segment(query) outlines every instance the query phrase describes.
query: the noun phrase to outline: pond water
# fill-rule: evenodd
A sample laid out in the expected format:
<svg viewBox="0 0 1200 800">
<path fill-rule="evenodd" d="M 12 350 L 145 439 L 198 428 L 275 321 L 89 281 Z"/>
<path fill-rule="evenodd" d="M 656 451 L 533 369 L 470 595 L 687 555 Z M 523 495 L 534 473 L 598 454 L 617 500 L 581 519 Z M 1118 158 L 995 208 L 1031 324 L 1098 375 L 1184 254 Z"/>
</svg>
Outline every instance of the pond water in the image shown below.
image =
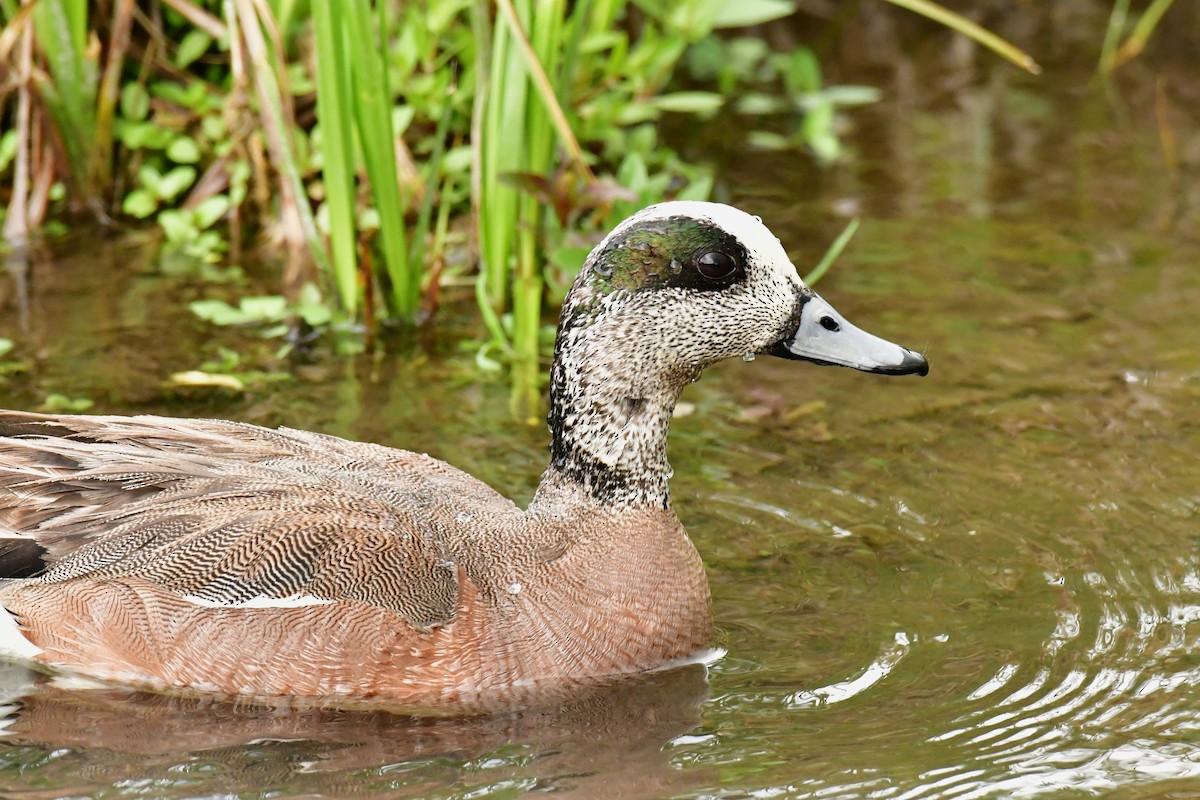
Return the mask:
<svg viewBox="0 0 1200 800">
<path fill-rule="evenodd" d="M 1200 465 L 1200 293 L 1198 85 L 1163 81 L 1139 63 L 1110 91 L 1092 84 L 1091 63 L 1067 49 L 1099 41 L 1099 10 L 1070 32 L 1001 30 L 1050 50 L 1047 78 L 1028 78 L 989 57 L 944 50 L 949 37 L 928 25 L 840 30 L 835 76 L 883 86 L 886 101 L 854 113 L 850 164 L 820 173 L 798 155 L 753 153 L 729 138 L 698 144 L 718 157 L 727 198 L 764 218 L 801 264 L 813 263 L 851 214 L 865 219 L 856 239 L 819 290 L 861 327 L 926 352 L 933 370 L 927 379 L 891 379 L 764 358 L 720 365 L 687 391 L 671 437 L 674 501 L 707 565 L 724 656 L 710 665 L 661 673 L 565 708 L 489 720 L 421 721 L 379 713 L 284 711 L 56 686 L 16 666 L 0 674 L 8 734 L 0 743 L 0 797 L 509 797 L 535 790 L 575 797 L 1200 797 Z M 544 464 L 545 428 L 513 421 L 504 384 L 480 377 L 450 336 L 389 343 L 387 355 L 341 360 L 320 352 L 294 367 L 295 379 L 246 393 L 169 388 L 164 379 L 229 347 L 273 348 L 193 320 L 184 305 L 202 292 L 147 265 L 144 244 L 73 239 L 53 262 L 0 278 L 0 329 L 31 367 L 0 385 L 2 405 L 34 408 L 50 392 L 93 398 L 97 412 L 219 416 L 320 430 L 436 454 L 525 502 Z M 1160 121 L 1167 121 L 1176 162 L 1164 161 Z M 1172 59 L 1168 32 L 1162 74 L 1195 58 Z M 452 329 L 471 333 L 468 304 Z"/>
</svg>

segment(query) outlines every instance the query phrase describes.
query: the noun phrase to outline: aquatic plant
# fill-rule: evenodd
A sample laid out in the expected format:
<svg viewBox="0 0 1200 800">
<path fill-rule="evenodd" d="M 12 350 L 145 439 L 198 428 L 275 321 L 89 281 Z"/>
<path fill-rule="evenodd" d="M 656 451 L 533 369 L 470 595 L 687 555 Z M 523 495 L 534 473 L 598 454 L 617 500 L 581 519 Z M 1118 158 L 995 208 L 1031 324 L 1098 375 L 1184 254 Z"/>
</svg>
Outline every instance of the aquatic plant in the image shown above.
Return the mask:
<svg viewBox="0 0 1200 800">
<path fill-rule="evenodd" d="M 163 0 L 141 10 L 133 0 L 117 0 L 105 9 L 76 0 L 1 1 L 0 60 L 14 77 L 0 88 L 1 116 L 15 124 L 0 139 L 0 180 L 10 184 L 4 238 L 17 247 L 28 241 L 52 209 L 156 221 L 162 232 L 164 263 L 204 265 L 193 273 L 222 281 L 238 274 L 215 266 L 238 261 L 248 232 L 262 231 L 285 247 L 281 304 L 295 321 L 302 287 L 321 282 L 338 301 L 323 324 L 363 322 L 369 331 L 378 315 L 412 324 L 433 313 L 443 281 L 464 281 L 477 266 L 476 293 L 487 336 L 478 363 L 511 362 L 527 400 L 534 395 L 547 334 L 542 318 L 544 298 L 561 295 L 597 233 L 640 206 L 668 198 L 707 199 L 713 185 L 707 168 L 685 162 L 659 139 L 655 123 L 666 113 L 708 118 L 727 105 L 748 117 L 783 111 L 797 120 L 792 133 L 751 132 L 755 146 L 802 148 L 824 163 L 842 157 L 834 121 L 841 109 L 877 98 L 871 87 L 825 87 L 816 59 L 804 48 L 775 54 L 758 35 L 714 36 L 714 31 L 762 24 L 794 12 L 787 0 L 583 0 L 429 0 L 404 4 L 363 0 Z M 891 0 L 963 32 L 1030 68 L 1033 60 L 968 21 L 926 0 Z M 671 91 L 672 79 L 685 60 L 694 78 L 717 89 Z"/>
</svg>

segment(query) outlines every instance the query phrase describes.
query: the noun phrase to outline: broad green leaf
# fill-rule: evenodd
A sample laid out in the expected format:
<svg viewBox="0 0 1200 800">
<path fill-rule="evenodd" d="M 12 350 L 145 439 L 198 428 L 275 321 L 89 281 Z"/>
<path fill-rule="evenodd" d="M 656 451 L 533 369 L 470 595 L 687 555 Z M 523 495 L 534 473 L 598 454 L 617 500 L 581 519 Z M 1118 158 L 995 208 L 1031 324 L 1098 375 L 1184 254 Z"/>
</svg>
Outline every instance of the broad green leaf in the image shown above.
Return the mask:
<svg viewBox="0 0 1200 800">
<path fill-rule="evenodd" d="M 213 40 L 211 36 L 199 29 L 193 27 L 181 40 L 174 59 L 176 66 L 186 68 L 207 51 Z"/>
<path fill-rule="evenodd" d="M 167 148 L 166 153 L 167 157 L 177 164 L 194 164 L 199 162 L 201 158 L 201 151 L 196 142 L 191 137 L 181 136 L 174 139 Z"/>
<path fill-rule="evenodd" d="M 128 83 L 122 88 L 120 98 L 120 106 L 123 117 L 132 121 L 140 121 L 145 120 L 149 113 L 150 107 L 150 100 L 149 95 L 144 86 L 138 83 Z"/>
<path fill-rule="evenodd" d="M 161 177 L 154 189 L 160 198 L 169 202 L 173 200 L 181 193 L 189 188 L 195 181 L 197 174 L 195 169 L 189 166 L 177 166 Z"/>
<path fill-rule="evenodd" d="M 225 195 L 214 195 L 201 202 L 193 211 L 196 226 L 201 230 L 205 230 L 217 222 L 230 208 L 230 199 Z"/>
<path fill-rule="evenodd" d="M 93 401 L 85 397 L 74 398 L 58 393 L 51 393 L 45 397 L 39 409 L 51 413 L 76 413 L 85 411 L 94 405 Z"/>
<path fill-rule="evenodd" d="M 284 318 L 287 311 L 286 301 L 282 296 L 274 295 L 270 296 L 257 296 L 243 298 L 240 303 L 240 310 L 249 320 L 264 321 L 276 321 Z"/>
<path fill-rule="evenodd" d="M 675 199 L 680 200 L 706 201 L 710 199 L 713 187 L 714 179 L 712 172 L 706 171 L 696 177 L 676 195 Z"/>
<path fill-rule="evenodd" d="M 238 325 L 246 322 L 246 317 L 241 311 L 220 300 L 211 299 L 194 301 L 188 305 L 189 310 L 198 317 L 213 324 L 220 326 Z"/>
<path fill-rule="evenodd" d="M 775 132 L 760 130 L 753 130 L 748 133 L 746 137 L 747 145 L 755 149 L 762 150 L 779 150 L 786 149 L 790 143 L 786 137 Z"/>
<path fill-rule="evenodd" d="M 4 356 L 12 350 L 15 344 L 9 339 L 0 337 L 0 357 Z"/>
<path fill-rule="evenodd" d="M 203 137 L 211 142 L 220 142 L 225 136 L 227 129 L 223 117 L 214 114 L 202 117 L 200 126 Z"/>
<path fill-rule="evenodd" d="M 318 288 L 310 282 L 302 287 L 299 298 L 294 310 L 309 326 L 318 327 L 329 323 L 332 318 L 332 310 L 329 305 L 325 303 Z"/>
<path fill-rule="evenodd" d="M 716 113 L 724 102 L 724 98 L 720 94 L 701 91 L 682 91 L 657 96 L 649 102 L 654 106 L 665 111 L 691 113 L 703 117 L 709 117 Z"/>
<path fill-rule="evenodd" d="M 874 87 L 854 85 L 845 85 L 843 86 L 832 86 L 822 90 L 821 94 L 831 103 L 837 106 L 852 106 L 872 104 L 879 101 L 882 96 L 880 90 Z"/>
<path fill-rule="evenodd" d="M 193 387 L 215 387 L 226 388 L 236 391 L 243 391 L 245 387 L 244 383 L 237 377 L 233 375 L 207 372 L 199 370 L 190 370 L 175 373 L 170 376 L 170 382 L 175 385 Z"/>
<path fill-rule="evenodd" d="M 157 208 L 157 202 L 154 196 L 148 191 L 144 189 L 136 189 L 127 194 L 122 203 L 122 212 L 128 215 L 140 219 L 145 219 L 154 213 Z"/>
<path fill-rule="evenodd" d="M 762 92 L 747 92 L 738 99 L 735 104 L 735 109 L 738 113 L 759 116 L 780 113 L 788 109 L 789 105 L 785 100 L 777 96 Z"/>
<path fill-rule="evenodd" d="M 138 122 L 131 122 L 118 119 L 116 127 L 117 136 L 126 147 L 132 150 L 139 150 L 143 149 L 160 150 L 165 148 L 175 137 L 174 133 L 148 121 Z"/>
<path fill-rule="evenodd" d="M 172 209 L 168 209 L 159 214 L 157 221 L 162 228 L 168 241 L 178 244 L 194 239 L 198 232 L 193 223 L 189 213 Z"/>
<path fill-rule="evenodd" d="M 393 108 L 391 113 L 394 135 L 398 137 L 404 134 L 413 121 L 415 114 L 415 109 L 410 105 L 401 105 Z"/>
<path fill-rule="evenodd" d="M 789 0 L 707 0 L 711 4 L 715 4 L 717 8 L 711 24 L 715 28 L 745 27 L 759 24 L 789 16 L 796 11 L 795 4 Z"/>
<path fill-rule="evenodd" d="M 161 172 L 152 163 L 144 163 L 139 168 L 137 174 L 138 183 L 144 188 L 151 191 L 155 191 L 162 178 Z"/>
<path fill-rule="evenodd" d="M 0 136 L 0 173 L 2 173 L 14 159 L 17 149 L 18 139 L 16 130 L 9 130 Z"/>
</svg>

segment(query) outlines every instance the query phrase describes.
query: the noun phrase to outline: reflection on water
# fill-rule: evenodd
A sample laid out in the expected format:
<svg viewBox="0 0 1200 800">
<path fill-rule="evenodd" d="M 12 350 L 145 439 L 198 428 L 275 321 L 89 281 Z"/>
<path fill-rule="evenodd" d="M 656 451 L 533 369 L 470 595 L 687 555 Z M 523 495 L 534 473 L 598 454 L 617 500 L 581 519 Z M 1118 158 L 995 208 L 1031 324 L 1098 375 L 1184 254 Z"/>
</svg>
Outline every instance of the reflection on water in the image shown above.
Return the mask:
<svg viewBox="0 0 1200 800">
<path fill-rule="evenodd" d="M 851 212 L 865 215 L 863 229 L 820 289 L 853 319 L 882 335 L 927 350 L 934 371 L 925 380 L 891 380 L 764 359 L 723 364 L 685 395 L 696 411 L 676 421 L 671 444 L 675 501 L 708 566 L 725 657 L 704 672 L 686 669 L 623 686 L 584 707 L 491 720 L 420 722 L 378 714 L 274 712 L 120 693 L 71 691 L 16 672 L 4 681 L 10 733 L 0 744 L 0 795 L 146 797 L 227 795 L 457 797 L 555 791 L 573 796 L 890 798 L 1068 796 L 1200 796 L 1200 466 L 1200 269 L 1200 197 L 1186 170 L 1200 168 L 1194 76 L 1185 24 L 1158 36 L 1154 67 L 1167 77 L 1159 102 L 1145 61 L 1124 73 L 1114 96 L 1095 89 L 1075 50 L 1098 40 L 1109 4 L 1085 14 L 1023 12 L 988 21 L 1029 46 L 1047 66 L 1047 78 L 1030 80 L 987 58 L 942 57 L 948 34 L 912 21 L 873 29 L 857 21 L 838 33 L 847 48 L 833 78 L 883 85 L 889 101 L 857 113 L 854 164 L 819 174 L 794 155 L 749 153 L 715 141 L 734 200 L 762 215 L 803 265 L 814 262 Z M 22 313 L 16 281 L 0 279 L 0 329 L 31 368 L 0 386 L 3 404 L 32 408 L 50 391 L 93 397 L 99 411 L 195 414 L 294 425 L 431 452 L 526 500 L 543 465 L 545 434 L 508 418 L 506 388 L 473 378 L 469 360 L 442 340 L 395 344 L 386 358 L 343 363 L 317 355 L 292 383 L 244 396 L 164 389 L 163 377 L 214 355 L 217 344 L 261 348 L 250 336 L 206 330 L 181 310 L 191 291 L 167 278 L 107 268 L 131 260 L 130 250 L 97 248 L 95 254 L 38 266 L 28 276 L 31 303 Z M 1178 171 L 1163 167 L 1156 119 L 1171 120 Z"/>
<path fill-rule="evenodd" d="M 462 720 L 413 719 L 382 712 L 350 712 L 324 709 L 284 710 L 117 690 L 64 688 L 14 672 L 3 677 L 13 696 L 6 704 L 5 747 L 0 753 L 0 786 L 25 789 L 19 796 L 29 798 L 91 793 L 96 786 L 112 786 L 123 794 L 152 796 L 277 791 L 330 796 L 426 797 L 448 791 L 552 791 L 565 797 L 658 797 L 683 789 L 685 777 L 671 766 L 664 744 L 696 727 L 707 690 L 704 665 L 696 664 L 626 682 L 562 707 L 499 717 Z M 23 775 L 37 776 L 23 786 Z"/>
</svg>

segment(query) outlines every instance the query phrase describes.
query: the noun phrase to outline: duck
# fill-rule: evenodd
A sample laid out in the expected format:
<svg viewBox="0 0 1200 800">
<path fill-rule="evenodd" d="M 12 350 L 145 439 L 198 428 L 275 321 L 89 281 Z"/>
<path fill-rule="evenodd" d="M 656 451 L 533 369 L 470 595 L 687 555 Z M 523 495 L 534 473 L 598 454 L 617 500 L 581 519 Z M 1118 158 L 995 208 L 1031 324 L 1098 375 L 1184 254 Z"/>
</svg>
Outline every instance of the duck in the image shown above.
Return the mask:
<svg viewBox="0 0 1200 800">
<path fill-rule="evenodd" d="M 426 454 L 288 428 L 270 429 L 240 422 L 148 416 L 82 416 L 0 411 L 0 656 L 33 664 L 54 676 L 144 689 L 263 702 L 379 703 L 413 712 L 457 715 L 488 714 L 570 696 L 598 683 L 683 663 L 708 649 L 714 631 L 704 564 L 674 510 L 669 491 L 668 429 L 679 395 L 708 366 L 732 357 L 772 356 L 887 375 L 928 374 L 926 357 L 855 327 L 803 282 L 780 241 L 758 217 L 726 204 L 671 200 L 644 208 L 619 224 L 592 249 L 564 299 L 549 373 L 549 464 L 525 509 L 465 472 Z"/>
</svg>

